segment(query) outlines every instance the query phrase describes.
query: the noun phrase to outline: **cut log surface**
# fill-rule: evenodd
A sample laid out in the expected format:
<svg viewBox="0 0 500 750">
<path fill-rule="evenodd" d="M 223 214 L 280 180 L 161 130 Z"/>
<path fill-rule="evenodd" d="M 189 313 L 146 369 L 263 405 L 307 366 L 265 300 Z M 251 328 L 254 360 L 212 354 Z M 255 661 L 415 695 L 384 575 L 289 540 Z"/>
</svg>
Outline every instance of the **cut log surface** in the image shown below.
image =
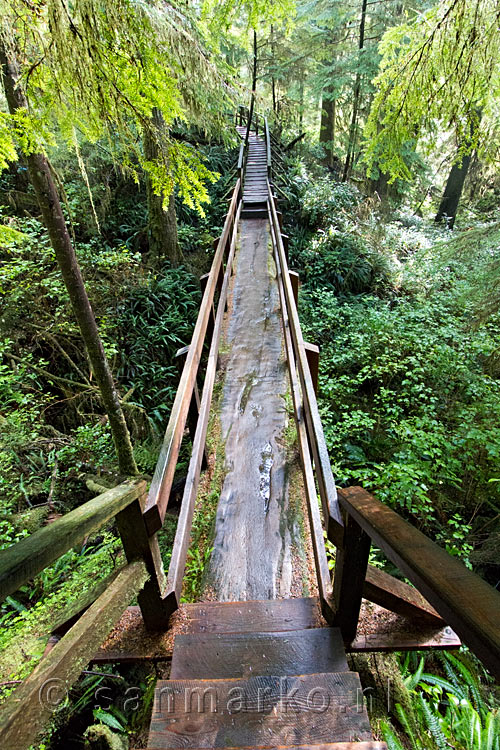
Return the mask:
<svg viewBox="0 0 500 750">
<path fill-rule="evenodd" d="M 172 662 L 171 677 L 178 679 L 197 679 L 239 677 L 253 675 L 276 675 L 311 674 L 319 672 L 339 672 L 348 670 L 342 639 L 339 630 L 330 628 L 321 628 L 278 633 L 179 635 L 176 639 Z"/>
<path fill-rule="evenodd" d="M 287 677 L 259 676 L 246 679 L 210 680 L 180 680 L 158 681 L 156 690 L 148 746 L 152 748 L 206 748 L 314 744 L 329 742 L 333 739 L 339 742 L 351 742 L 372 740 L 371 732 L 358 674 L 350 672 L 341 672 Z"/>
</svg>

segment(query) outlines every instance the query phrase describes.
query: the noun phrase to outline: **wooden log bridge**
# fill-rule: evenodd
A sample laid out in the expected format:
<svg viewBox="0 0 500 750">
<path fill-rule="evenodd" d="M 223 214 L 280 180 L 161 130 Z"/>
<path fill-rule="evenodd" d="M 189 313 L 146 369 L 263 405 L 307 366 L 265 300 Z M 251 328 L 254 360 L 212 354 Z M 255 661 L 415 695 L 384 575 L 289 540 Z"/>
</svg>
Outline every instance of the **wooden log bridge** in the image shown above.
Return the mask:
<svg viewBox="0 0 500 750">
<path fill-rule="evenodd" d="M 310 748 L 336 750 L 383 750 L 386 745 L 373 739 L 359 675 L 349 669 L 345 652 L 458 647 L 462 641 L 500 678 L 500 594 L 395 513 L 359 487 L 336 490 L 317 402 L 320 349 L 303 338 L 298 314 L 299 276 L 288 268 L 288 240 L 275 196 L 273 161 L 280 148 L 253 104 L 238 111 L 235 124 L 241 139 L 236 181 L 221 236 L 215 244 L 211 271 L 202 281 L 203 297 L 190 345 L 179 352 L 180 381 L 151 485 L 130 479 L 0 553 L 0 595 L 3 600 L 102 525 L 115 518 L 127 563 L 57 620 L 47 653 L 33 672 L 0 707 L 0 746 L 8 750 L 28 748 L 50 715 L 50 706 L 39 698 L 42 687 L 55 678 L 67 690 L 89 662 L 171 659 L 170 678 L 157 683 L 148 744 L 148 748 Z M 205 500 L 199 484 L 215 459 L 207 451 L 207 431 L 218 429 L 220 487 L 206 575 L 208 602 L 181 604 L 193 519 Z M 157 538 L 167 510 L 182 441 L 189 435 L 191 454 L 169 567 L 165 576 Z M 394 613 L 394 629 L 369 632 L 360 620 L 363 599 Z M 373 541 L 400 570 L 402 578 L 395 578 L 367 564 Z M 184 614 L 182 631 L 173 640 L 168 637 L 180 607 Z M 324 536 L 337 548 L 332 581 Z M 118 631 L 100 648 L 120 619 Z M 127 606 L 137 596 L 138 607 Z M 126 641 L 134 628 L 135 640 Z"/>
</svg>

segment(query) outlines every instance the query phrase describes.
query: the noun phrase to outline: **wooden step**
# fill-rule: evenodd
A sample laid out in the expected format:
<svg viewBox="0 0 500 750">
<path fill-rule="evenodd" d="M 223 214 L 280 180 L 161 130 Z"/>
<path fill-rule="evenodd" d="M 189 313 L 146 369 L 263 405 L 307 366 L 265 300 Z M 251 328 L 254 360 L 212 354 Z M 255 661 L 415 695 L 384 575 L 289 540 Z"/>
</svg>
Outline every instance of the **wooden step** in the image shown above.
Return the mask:
<svg viewBox="0 0 500 750">
<path fill-rule="evenodd" d="M 176 636 L 172 660 L 171 675 L 172 679 L 218 679 L 240 677 L 255 675 L 300 675 L 328 672 L 339 672 L 348 670 L 343 641 L 339 629 L 331 628 L 311 629 L 276 633 L 212 634 L 186 634 Z"/>
<path fill-rule="evenodd" d="M 207 680 L 178 680 L 158 681 L 155 694 L 148 746 L 151 750 L 162 748 L 212 748 L 277 747 L 281 746 L 306 747 L 322 743 L 367 741 L 372 739 L 370 727 L 358 674 L 351 672 L 341 672 L 283 677 L 259 676 L 247 679 Z"/>
<path fill-rule="evenodd" d="M 244 207 L 241 213 L 241 218 L 246 219 L 259 219 L 268 218 L 267 210 L 261 209 L 246 209 Z"/>
<path fill-rule="evenodd" d="M 293 631 L 320 627 L 322 623 L 318 600 L 316 597 L 304 598 L 226 602 L 206 602 L 184 605 L 188 619 L 189 633 L 248 633 Z"/>
</svg>

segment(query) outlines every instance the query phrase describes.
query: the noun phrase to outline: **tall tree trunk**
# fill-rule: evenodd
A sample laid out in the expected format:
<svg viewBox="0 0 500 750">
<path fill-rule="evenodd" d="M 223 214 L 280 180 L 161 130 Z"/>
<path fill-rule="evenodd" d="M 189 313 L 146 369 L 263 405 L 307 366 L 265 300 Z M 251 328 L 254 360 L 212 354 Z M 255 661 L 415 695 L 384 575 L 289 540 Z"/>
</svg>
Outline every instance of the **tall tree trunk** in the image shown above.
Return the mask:
<svg viewBox="0 0 500 750">
<path fill-rule="evenodd" d="M 353 108 L 349 134 L 349 138 L 345 164 L 342 179 L 344 183 L 348 178 L 354 153 L 356 138 L 357 121 L 361 87 L 361 74 L 358 66 L 358 71 L 356 75 L 353 97 Z M 364 47 L 365 23 L 366 18 L 367 0 L 362 0 L 362 5 L 360 25 L 359 36 L 359 43 L 358 47 L 360 54 Z"/>
<path fill-rule="evenodd" d="M 157 265 L 162 259 L 166 258 L 176 267 L 183 259 L 178 240 L 174 192 L 169 196 L 167 209 L 164 210 L 165 194 L 155 194 L 150 176 L 146 174 L 146 188 L 148 212 L 148 231 L 150 256 Z M 148 161 L 156 161 L 159 155 L 156 141 L 149 132 L 145 131 L 143 143 L 145 156 Z M 165 129 L 164 119 L 160 110 L 155 108 L 152 115 L 152 127 L 161 134 Z"/>
<path fill-rule="evenodd" d="M 304 107 L 304 73 L 301 69 L 300 74 L 299 87 L 299 132 L 303 132 Z"/>
<path fill-rule="evenodd" d="M 333 167 L 334 159 L 335 120 L 336 116 L 336 104 L 335 99 L 330 98 L 331 92 L 326 91 L 326 97 L 324 96 L 322 100 L 321 122 L 320 131 L 320 143 L 324 146 L 326 153 L 326 157 L 325 162 L 328 167 Z"/>
<path fill-rule="evenodd" d="M 447 225 L 451 230 L 453 228 L 459 203 L 468 169 L 472 158 L 472 154 L 468 154 L 463 157 L 461 161 L 453 164 L 447 181 L 442 199 L 437 213 L 435 217 L 435 222 L 439 223 L 446 219 Z"/>
<path fill-rule="evenodd" d="M 276 84 L 274 73 L 275 55 L 274 32 L 274 28 L 272 24 L 270 28 L 271 38 L 271 42 L 272 64 L 272 70 L 273 70 L 271 79 L 272 87 L 272 92 L 273 112 L 276 117 L 277 111 Z"/>
<path fill-rule="evenodd" d="M 137 473 L 130 437 L 113 379 L 102 344 L 93 312 L 85 288 L 82 275 L 64 218 L 57 190 L 49 164 L 45 156 L 39 153 L 26 155 L 28 172 L 63 278 L 87 351 L 91 367 L 94 374 L 109 421 L 112 435 L 118 459 L 119 469 L 122 474 L 133 475 Z M 27 103 L 24 93 L 18 83 L 19 73 L 16 61 L 8 58 L 5 48 L 0 45 L 0 60 L 7 103 L 11 114 L 15 114 L 18 110 L 27 109 Z"/>
</svg>

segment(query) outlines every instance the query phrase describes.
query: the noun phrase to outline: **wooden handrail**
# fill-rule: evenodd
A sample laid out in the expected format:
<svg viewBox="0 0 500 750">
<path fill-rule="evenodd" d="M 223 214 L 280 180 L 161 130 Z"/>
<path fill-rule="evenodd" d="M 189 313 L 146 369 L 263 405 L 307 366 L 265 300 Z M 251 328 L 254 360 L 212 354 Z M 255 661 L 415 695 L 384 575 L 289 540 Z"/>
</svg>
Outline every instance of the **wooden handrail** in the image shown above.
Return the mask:
<svg viewBox="0 0 500 750">
<path fill-rule="evenodd" d="M 290 329 L 290 320 L 288 312 L 284 284 L 284 272 L 288 275 L 288 271 L 281 264 L 277 245 L 276 228 L 271 220 L 271 235 L 275 256 L 286 352 L 298 442 L 304 479 L 304 485 L 307 501 L 307 506 L 320 602 L 323 615 L 328 622 L 332 622 L 334 614 L 332 606 L 332 588 L 318 503 L 312 463 L 308 442 L 307 426 L 305 422 L 303 404 L 297 374 L 297 366 Z"/>
<path fill-rule="evenodd" d="M 226 268 L 220 293 L 211 346 L 208 358 L 196 430 L 194 435 L 192 452 L 174 541 L 168 573 L 165 599 L 167 612 L 169 615 L 177 609 L 180 603 L 182 586 L 189 544 L 196 497 L 198 489 L 213 391 L 217 367 L 219 345 L 235 250 L 237 235 L 237 224 L 241 210 L 241 201 L 237 211 Z"/>
<path fill-rule="evenodd" d="M 277 212 L 270 184 L 267 180 L 268 186 L 270 217 L 275 233 L 279 258 L 283 274 L 283 282 L 287 309 L 290 322 L 290 329 L 296 357 L 304 403 L 304 411 L 315 464 L 316 473 L 323 509 L 324 521 L 329 527 L 329 537 L 333 539 L 335 544 L 341 544 L 343 524 L 338 502 L 336 489 L 331 469 L 329 457 L 313 384 L 308 365 L 298 313 L 293 294 Z"/>
<path fill-rule="evenodd" d="M 131 601 L 142 588 L 148 577 L 143 561 L 136 561 L 122 569 L 110 585 L 96 600 L 68 632 L 41 661 L 29 677 L 17 687 L 0 708 L 0 747 L 7 749 L 23 750 L 31 745 L 60 701 L 64 699 L 72 685 L 92 658 Z"/>
<path fill-rule="evenodd" d="M 389 559 L 400 569 L 450 626 L 496 677 L 500 679 L 500 593 L 468 568 L 459 560 L 451 555 L 389 508 L 360 487 L 351 487 L 338 491 L 340 504 L 359 526 L 384 552 Z M 346 586 L 352 586 L 349 579 Z"/>
<path fill-rule="evenodd" d="M 146 492 L 146 484 L 145 480 L 130 480 L 105 492 L 65 515 L 53 523 L 42 528 L 8 548 L 0 552 L 0 601 L 2 601 L 66 552 L 84 539 L 90 533 L 96 530 Z"/>
<path fill-rule="evenodd" d="M 156 533 L 162 526 L 166 511 L 188 413 L 202 352 L 216 288 L 222 263 L 234 222 L 240 189 L 240 180 L 238 179 L 235 186 L 222 234 L 219 240 L 193 334 L 189 350 L 166 430 L 162 446 L 151 484 L 144 512 L 144 518 L 149 535 Z"/>
</svg>

